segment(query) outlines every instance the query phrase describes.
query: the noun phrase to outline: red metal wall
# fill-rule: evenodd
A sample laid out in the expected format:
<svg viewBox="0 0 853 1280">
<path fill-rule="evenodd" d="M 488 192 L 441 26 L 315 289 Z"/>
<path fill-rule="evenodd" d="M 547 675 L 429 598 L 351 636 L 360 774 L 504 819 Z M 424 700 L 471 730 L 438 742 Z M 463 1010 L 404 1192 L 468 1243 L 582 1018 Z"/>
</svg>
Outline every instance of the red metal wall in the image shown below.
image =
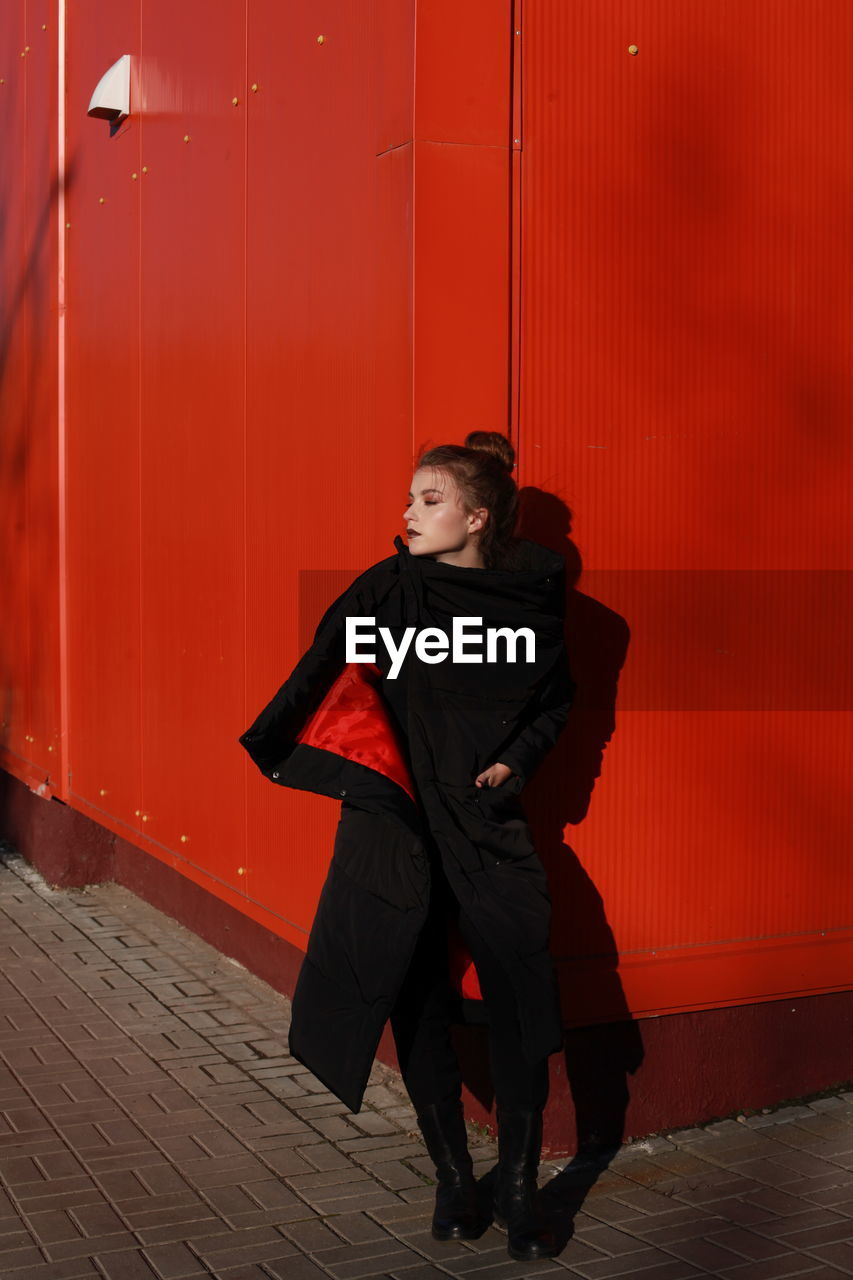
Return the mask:
<svg viewBox="0 0 853 1280">
<path fill-rule="evenodd" d="M 10 730 L 3 764 L 303 947 L 327 858 L 336 815 L 310 797 L 269 788 L 246 761 L 236 737 L 290 669 L 328 599 L 366 564 L 390 552 L 411 460 L 411 216 L 412 17 L 407 5 L 339 3 L 285 10 L 268 0 L 223 0 L 213 24 L 205 0 L 176 5 L 148 0 L 117 6 L 82 0 L 78 4 L 8 5 L 1 21 L 4 156 L 27 177 L 4 195 L 4 423 L 4 566 L 12 581 L 5 599 L 22 628 L 4 632 L 3 671 Z M 115 134 L 85 112 L 99 77 L 123 52 L 132 54 L 132 113 Z M 57 30 L 64 12 L 67 85 L 65 220 L 47 190 L 57 137 Z M 59 299 L 67 300 L 65 414 L 57 445 L 56 338 Z M 64 475 L 66 576 L 59 575 L 56 476 Z M 67 646 L 62 648 L 56 618 L 61 585 L 67 593 Z M 68 262 L 62 293 L 55 266 L 60 231 Z M 47 750 L 64 739 L 67 771 Z"/>
<path fill-rule="evenodd" d="M 0 20 L 0 143 L 4 159 L 2 243 L 2 554 L 10 626 L 1 633 L 7 769 L 59 798 L 301 948 L 332 847 L 336 810 L 320 798 L 268 787 L 235 740 L 297 660 L 323 607 L 362 567 L 391 552 L 415 450 L 479 426 L 517 427 L 526 531 L 561 548 L 580 575 L 570 605 L 569 643 L 580 691 L 569 731 L 530 789 L 530 806 L 552 887 L 569 1025 L 853 988 L 849 830 L 850 723 L 847 499 L 851 251 L 845 234 L 851 123 L 843 59 L 851 22 L 847 5 L 825 2 L 819 14 L 761 0 L 736 13 L 720 2 L 572 5 L 559 0 L 418 4 L 349 1 L 282 8 L 267 0 L 221 0 L 214 24 L 203 0 L 67 5 L 64 210 L 56 188 L 60 5 L 6 5 Z M 133 114 L 116 133 L 84 113 L 94 84 L 121 53 L 133 55 Z"/>
<path fill-rule="evenodd" d="M 59 519 L 57 478 L 56 137 L 57 132 L 56 33 L 52 3 L 32 0 L 26 5 L 7 4 L 0 15 L 0 369 L 0 649 L 0 746 L 6 766 L 34 787 L 59 769 L 60 735 Z"/>
<path fill-rule="evenodd" d="M 542 832 L 556 904 L 555 935 L 570 1018 L 595 1020 L 621 1006 L 640 1016 L 853 987 L 853 880 L 849 874 L 851 756 L 851 410 L 853 119 L 847 51 L 853 38 L 853 9 L 831 0 L 810 7 L 759 0 L 735 7 L 721 2 L 523 0 L 520 445 L 524 481 L 555 496 L 531 495 L 530 516 L 581 571 L 570 617 L 570 642 L 580 690 L 578 705 L 549 777 L 565 787 Z M 615 721 L 607 714 L 618 673 Z"/>
</svg>

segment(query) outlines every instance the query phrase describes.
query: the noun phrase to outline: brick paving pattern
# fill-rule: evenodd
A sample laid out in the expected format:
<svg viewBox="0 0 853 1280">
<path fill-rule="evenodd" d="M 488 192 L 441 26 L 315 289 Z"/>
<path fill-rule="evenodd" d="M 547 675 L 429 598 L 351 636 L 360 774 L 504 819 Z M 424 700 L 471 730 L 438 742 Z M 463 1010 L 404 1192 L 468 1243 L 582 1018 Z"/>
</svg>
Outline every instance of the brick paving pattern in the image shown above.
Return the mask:
<svg viewBox="0 0 853 1280">
<path fill-rule="evenodd" d="M 543 1162 L 539 1185 L 566 1245 L 557 1259 L 524 1264 L 508 1258 L 504 1233 L 492 1225 L 474 1242 L 435 1242 L 429 1231 L 434 1196 L 433 1173 L 399 1077 L 377 1062 L 359 1116 L 347 1109 L 285 1051 L 289 1001 L 175 922 L 116 884 L 56 891 L 8 847 L 0 857 L 0 1270 L 1 1280 L 173 1280 L 207 1275 L 226 1280 L 348 1280 L 443 1277 L 508 1280 L 562 1271 L 591 1280 L 636 1276 L 643 1280 L 824 1278 L 853 1275 L 853 1092 L 627 1144 L 598 1176 Z M 496 1156 L 495 1142 L 472 1132 L 471 1147 L 485 1195 Z"/>
</svg>

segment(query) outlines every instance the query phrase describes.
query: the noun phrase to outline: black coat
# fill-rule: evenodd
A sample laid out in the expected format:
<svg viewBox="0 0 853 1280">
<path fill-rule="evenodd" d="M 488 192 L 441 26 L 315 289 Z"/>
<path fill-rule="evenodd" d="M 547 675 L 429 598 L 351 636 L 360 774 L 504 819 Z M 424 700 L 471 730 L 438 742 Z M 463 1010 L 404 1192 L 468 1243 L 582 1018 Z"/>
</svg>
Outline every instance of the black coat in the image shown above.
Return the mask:
<svg viewBox="0 0 853 1280">
<path fill-rule="evenodd" d="M 458 566 L 414 555 L 398 535 L 395 553 L 361 573 L 323 615 L 311 645 L 286 681 L 239 740 L 266 777 L 279 784 L 343 799 L 333 853 L 293 998 L 289 1050 L 354 1112 L 359 1112 L 378 1043 L 426 918 L 430 887 L 430 856 L 438 857 L 455 897 L 505 964 L 531 1062 L 561 1048 L 562 1029 L 555 973 L 549 950 L 551 903 L 544 869 L 536 852 L 519 793 L 564 726 L 575 693 L 564 643 L 565 567 L 561 556 L 530 540 L 518 540 L 515 569 L 492 570 Z M 536 664 L 525 663 L 523 643 L 516 662 L 425 663 L 410 648 L 397 681 L 387 679 L 391 661 L 384 644 L 377 643 L 374 663 L 345 661 L 344 619 L 348 616 L 372 617 L 398 639 L 406 626 L 437 626 L 451 636 L 453 616 L 482 617 L 482 627 L 531 627 L 536 637 Z M 496 761 L 510 766 L 514 775 L 497 788 L 476 788 L 474 777 Z"/>
</svg>

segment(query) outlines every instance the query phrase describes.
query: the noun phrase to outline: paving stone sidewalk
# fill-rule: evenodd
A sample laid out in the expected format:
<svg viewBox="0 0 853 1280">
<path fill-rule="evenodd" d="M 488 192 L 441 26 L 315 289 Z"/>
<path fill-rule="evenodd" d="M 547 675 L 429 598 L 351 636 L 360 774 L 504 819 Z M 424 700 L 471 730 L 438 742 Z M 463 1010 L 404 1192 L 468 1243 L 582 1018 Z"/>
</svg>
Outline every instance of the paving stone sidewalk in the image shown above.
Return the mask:
<svg viewBox="0 0 853 1280">
<path fill-rule="evenodd" d="M 176 1280 L 204 1275 L 226 1280 L 352 1280 L 363 1277 L 417 1280 L 441 1276 L 504 1280 L 564 1271 L 591 1280 L 625 1276 L 662 1280 L 711 1275 L 746 1280 L 853 1275 L 853 1092 L 627 1144 L 596 1173 L 545 1162 L 539 1185 L 566 1242 L 558 1259 L 522 1264 L 507 1257 L 505 1234 L 491 1225 L 476 1242 L 434 1242 L 428 1232 L 434 1196 L 433 1173 L 399 1077 L 377 1062 L 360 1115 L 353 1115 L 285 1051 L 289 1003 L 269 986 L 122 887 L 110 884 L 69 891 L 51 889 L 24 859 L 8 848 L 0 854 L 0 1270 L 1 1280 Z M 471 1133 L 472 1154 L 485 1191 L 497 1155 L 493 1140 Z"/>
</svg>

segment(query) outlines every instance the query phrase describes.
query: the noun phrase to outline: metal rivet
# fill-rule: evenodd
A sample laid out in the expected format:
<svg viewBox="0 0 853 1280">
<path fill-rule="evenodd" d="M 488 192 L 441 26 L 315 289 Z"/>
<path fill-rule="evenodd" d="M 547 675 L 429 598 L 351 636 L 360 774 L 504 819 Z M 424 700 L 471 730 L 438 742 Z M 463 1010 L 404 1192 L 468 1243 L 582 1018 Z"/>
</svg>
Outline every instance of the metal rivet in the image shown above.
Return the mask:
<svg viewBox="0 0 853 1280">
<path fill-rule="evenodd" d="M 141 820 L 146 823 L 149 819 L 149 815 L 145 814 L 143 814 Z"/>
<path fill-rule="evenodd" d="M 66 229 L 70 229 L 71 228 L 71 224 L 72 223 L 68 222 L 66 224 Z"/>
<path fill-rule="evenodd" d="M 251 88 L 252 92 L 257 92 L 259 87 L 257 82 L 256 82 L 251 85 Z"/>
<path fill-rule="evenodd" d="M 277 780 L 280 776 L 280 775 L 278 771 L 274 771 L 272 774 L 272 778 Z"/>
<path fill-rule="evenodd" d="M 132 180 L 136 181 L 138 178 L 138 174 L 134 171 L 131 176 Z"/>
<path fill-rule="evenodd" d="M 185 843 L 189 842 L 189 838 L 187 835 L 183 834 L 180 837 L 180 842 Z"/>
<path fill-rule="evenodd" d="M 107 794 L 107 790 L 104 788 L 99 788 L 99 793 L 101 796 L 105 796 Z"/>
<path fill-rule="evenodd" d="M 135 815 L 136 816 L 140 816 L 141 812 L 141 810 L 137 809 L 134 811 Z"/>
<path fill-rule="evenodd" d="M 48 751 L 51 752 L 53 751 L 53 747 L 52 745 L 48 745 Z"/>
<path fill-rule="evenodd" d="M 232 105 L 238 105 L 238 99 L 236 96 L 232 98 Z"/>
<path fill-rule="evenodd" d="M 633 44 L 628 47 L 628 52 L 633 56 L 637 55 L 638 51 L 638 46 Z"/>
<path fill-rule="evenodd" d="M 318 35 L 317 39 L 317 43 L 322 45 L 325 41 L 325 36 L 321 34 L 322 35 Z"/>
<path fill-rule="evenodd" d="M 184 135 L 183 140 L 187 144 L 190 140 L 190 135 Z"/>
<path fill-rule="evenodd" d="M 42 30 L 45 31 L 47 30 L 47 24 L 42 24 Z"/>
<path fill-rule="evenodd" d="M 241 876 L 245 874 L 247 868 L 243 867 L 238 867 L 237 872 L 237 874 Z"/>
<path fill-rule="evenodd" d="M 99 203 L 101 204 L 105 203 L 105 199 L 104 197 L 100 197 L 99 199 Z"/>
<path fill-rule="evenodd" d="M 344 796 L 347 794 L 346 789 L 341 789 L 340 791 L 340 795 Z"/>
<path fill-rule="evenodd" d="M 145 165 L 142 168 L 142 173 L 144 174 L 148 173 L 148 167 L 149 166 Z"/>
</svg>

